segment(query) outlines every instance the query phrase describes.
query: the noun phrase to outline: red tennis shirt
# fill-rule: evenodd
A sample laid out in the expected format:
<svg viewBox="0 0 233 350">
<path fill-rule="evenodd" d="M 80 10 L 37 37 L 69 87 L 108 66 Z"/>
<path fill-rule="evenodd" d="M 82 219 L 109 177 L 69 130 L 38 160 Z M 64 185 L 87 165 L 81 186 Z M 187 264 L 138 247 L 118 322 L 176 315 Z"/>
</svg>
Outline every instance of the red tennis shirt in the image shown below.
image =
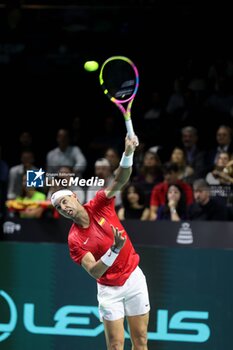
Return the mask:
<svg viewBox="0 0 233 350">
<path fill-rule="evenodd" d="M 104 285 L 113 286 L 122 286 L 137 266 L 139 262 L 139 256 L 136 252 L 127 233 L 119 220 L 115 210 L 115 197 L 108 199 L 103 189 L 98 191 L 94 199 L 85 204 L 84 207 L 87 211 L 90 219 L 90 224 L 88 228 L 83 228 L 74 223 L 73 224 L 70 229 L 68 237 L 68 243 L 71 257 L 73 261 L 81 265 L 82 259 L 86 253 L 91 252 L 97 261 L 114 243 L 114 235 L 110 225 L 112 225 L 120 230 L 124 230 L 123 237 L 127 237 L 125 244 L 112 266 L 108 268 L 101 278 L 98 279 L 97 282 Z"/>
</svg>

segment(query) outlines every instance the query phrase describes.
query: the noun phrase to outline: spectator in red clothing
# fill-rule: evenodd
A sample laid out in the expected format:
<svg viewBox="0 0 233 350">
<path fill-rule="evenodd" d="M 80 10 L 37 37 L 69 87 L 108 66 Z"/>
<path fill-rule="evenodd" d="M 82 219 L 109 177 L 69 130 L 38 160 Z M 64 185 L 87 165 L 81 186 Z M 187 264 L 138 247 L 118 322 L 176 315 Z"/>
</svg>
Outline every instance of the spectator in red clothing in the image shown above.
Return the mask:
<svg viewBox="0 0 233 350">
<path fill-rule="evenodd" d="M 186 205 L 189 205 L 193 203 L 193 191 L 191 186 L 187 183 L 183 181 L 178 179 L 179 174 L 179 170 L 177 164 L 169 162 L 164 164 L 163 169 L 164 177 L 164 181 L 158 184 L 153 187 L 150 199 L 150 220 L 155 220 L 157 219 L 157 215 L 158 209 L 161 205 L 165 205 L 166 201 L 166 197 L 169 185 L 174 184 L 178 184 L 183 190 L 185 194 L 186 198 Z"/>
</svg>

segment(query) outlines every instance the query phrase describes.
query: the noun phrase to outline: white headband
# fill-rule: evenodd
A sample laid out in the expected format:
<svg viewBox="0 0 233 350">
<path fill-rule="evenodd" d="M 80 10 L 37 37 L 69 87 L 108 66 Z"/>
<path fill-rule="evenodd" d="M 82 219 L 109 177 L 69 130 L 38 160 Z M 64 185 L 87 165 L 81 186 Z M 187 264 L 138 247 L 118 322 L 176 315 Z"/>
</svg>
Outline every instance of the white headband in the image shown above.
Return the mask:
<svg viewBox="0 0 233 350">
<path fill-rule="evenodd" d="M 59 190 L 55 192 L 54 192 L 52 196 L 51 197 L 51 202 L 53 206 L 55 206 L 58 199 L 67 195 L 71 195 L 69 196 L 73 195 L 73 192 L 69 190 Z"/>
</svg>

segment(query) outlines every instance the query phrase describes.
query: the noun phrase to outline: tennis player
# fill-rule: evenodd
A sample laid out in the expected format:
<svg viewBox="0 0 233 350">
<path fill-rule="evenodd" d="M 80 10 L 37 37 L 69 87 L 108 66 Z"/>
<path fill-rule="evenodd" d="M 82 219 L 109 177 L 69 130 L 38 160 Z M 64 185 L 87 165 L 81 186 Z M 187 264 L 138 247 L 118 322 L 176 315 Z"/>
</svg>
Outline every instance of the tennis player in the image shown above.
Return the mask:
<svg viewBox="0 0 233 350">
<path fill-rule="evenodd" d="M 68 242 L 71 258 L 80 265 L 93 277 L 97 280 L 97 297 L 99 305 L 100 320 L 104 323 L 106 341 L 108 350 L 124 350 L 124 320 L 126 316 L 129 327 L 133 350 L 147 350 L 147 332 L 150 306 L 146 279 L 139 265 L 139 257 L 134 248 L 127 233 L 119 220 L 114 208 L 114 200 L 116 192 L 122 189 L 129 179 L 132 171 L 133 157 L 135 149 L 138 144 L 138 140 L 136 136 L 131 139 L 126 135 L 125 144 L 125 150 L 123 154 L 113 182 L 105 189 L 100 189 L 92 200 L 82 206 L 74 193 L 68 190 L 61 190 L 54 192 L 51 198 L 51 202 L 61 215 L 73 221 L 68 237 Z"/>
</svg>

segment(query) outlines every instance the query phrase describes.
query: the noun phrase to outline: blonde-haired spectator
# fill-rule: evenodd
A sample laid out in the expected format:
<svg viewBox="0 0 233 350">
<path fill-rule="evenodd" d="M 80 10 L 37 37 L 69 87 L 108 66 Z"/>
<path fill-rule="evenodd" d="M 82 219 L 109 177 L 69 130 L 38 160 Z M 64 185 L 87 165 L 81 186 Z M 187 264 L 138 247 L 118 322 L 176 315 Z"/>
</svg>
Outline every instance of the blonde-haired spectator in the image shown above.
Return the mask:
<svg viewBox="0 0 233 350">
<path fill-rule="evenodd" d="M 224 168 L 226 167 L 230 160 L 230 154 L 227 152 L 223 151 L 218 154 L 216 160 L 215 159 L 215 164 L 212 170 L 206 176 L 206 180 L 209 185 L 216 185 L 229 183 L 224 175 Z"/>
</svg>

